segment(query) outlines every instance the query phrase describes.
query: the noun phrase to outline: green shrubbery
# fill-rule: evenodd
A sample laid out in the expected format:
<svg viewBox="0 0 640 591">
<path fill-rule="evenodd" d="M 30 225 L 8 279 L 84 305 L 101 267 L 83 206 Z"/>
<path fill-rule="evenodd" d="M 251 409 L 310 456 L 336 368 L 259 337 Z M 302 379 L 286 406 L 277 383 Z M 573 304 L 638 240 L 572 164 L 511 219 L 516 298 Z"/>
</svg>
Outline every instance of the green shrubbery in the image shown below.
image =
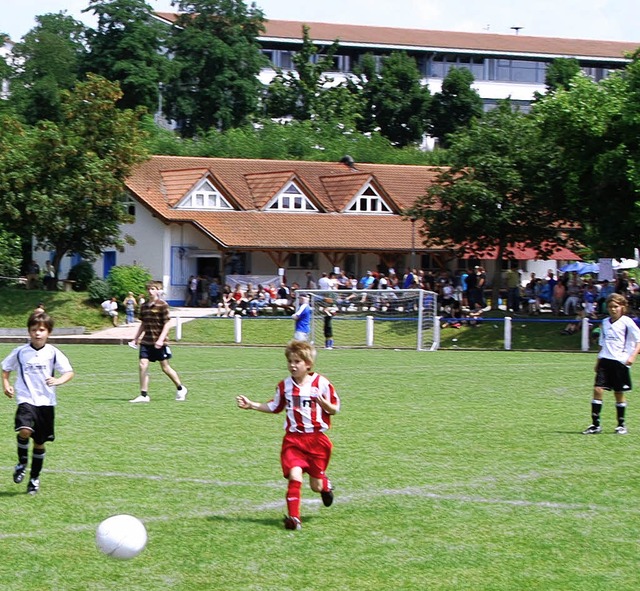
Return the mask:
<svg viewBox="0 0 640 591">
<path fill-rule="evenodd" d="M 125 296 L 130 292 L 137 294 L 146 293 L 146 283 L 152 279 L 151 273 L 145 268 L 137 265 L 131 265 L 129 266 L 116 266 L 112 267 L 106 280 L 110 290 L 110 297 L 114 296 L 120 301 L 124 300 Z"/>
</svg>

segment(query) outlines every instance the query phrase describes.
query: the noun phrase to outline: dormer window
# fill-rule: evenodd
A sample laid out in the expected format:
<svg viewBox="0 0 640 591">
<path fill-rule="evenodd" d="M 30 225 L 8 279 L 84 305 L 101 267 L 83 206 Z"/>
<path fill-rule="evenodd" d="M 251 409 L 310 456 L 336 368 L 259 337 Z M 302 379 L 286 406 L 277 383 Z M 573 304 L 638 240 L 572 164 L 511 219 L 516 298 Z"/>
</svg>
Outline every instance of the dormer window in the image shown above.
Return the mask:
<svg viewBox="0 0 640 591">
<path fill-rule="evenodd" d="M 290 182 L 273 198 L 269 202 L 264 209 L 267 211 L 305 211 L 310 212 L 317 211 L 317 209 L 298 187 L 294 182 Z"/>
<path fill-rule="evenodd" d="M 365 189 L 356 196 L 346 207 L 344 211 L 347 213 L 364 213 L 387 214 L 391 214 L 392 212 L 388 205 L 385 202 L 369 184 Z"/>
<path fill-rule="evenodd" d="M 199 186 L 188 195 L 178 204 L 177 209 L 217 210 L 232 210 L 233 208 L 223 195 L 212 185 L 210 181 L 204 180 Z"/>
</svg>

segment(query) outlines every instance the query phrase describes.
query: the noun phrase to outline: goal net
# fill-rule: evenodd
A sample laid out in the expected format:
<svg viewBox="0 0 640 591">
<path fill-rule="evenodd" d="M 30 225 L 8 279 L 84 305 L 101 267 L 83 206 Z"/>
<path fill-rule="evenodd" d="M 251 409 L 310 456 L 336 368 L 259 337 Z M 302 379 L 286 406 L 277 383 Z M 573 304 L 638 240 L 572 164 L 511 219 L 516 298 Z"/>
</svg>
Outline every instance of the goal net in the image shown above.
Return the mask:
<svg viewBox="0 0 640 591">
<path fill-rule="evenodd" d="M 417 289 L 381 289 L 377 290 L 304 290 L 309 294 L 312 311 L 311 340 L 318 347 L 359 347 L 429 350 L 437 349 L 436 319 L 437 305 L 437 297 L 434 292 Z"/>
</svg>

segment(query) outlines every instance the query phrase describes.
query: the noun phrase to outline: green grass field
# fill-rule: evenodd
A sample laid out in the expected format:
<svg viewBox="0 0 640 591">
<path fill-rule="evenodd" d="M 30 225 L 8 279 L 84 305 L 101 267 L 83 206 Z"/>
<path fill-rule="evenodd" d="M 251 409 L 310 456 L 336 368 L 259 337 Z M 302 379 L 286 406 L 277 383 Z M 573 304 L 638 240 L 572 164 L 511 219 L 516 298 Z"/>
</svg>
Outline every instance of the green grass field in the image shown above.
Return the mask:
<svg viewBox="0 0 640 591">
<path fill-rule="evenodd" d="M 310 590 L 510 590 L 634 590 L 639 588 L 640 492 L 640 409 L 632 394 L 628 412 L 629 436 L 616 436 L 612 395 L 605 400 L 602 436 L 581 436 L 588 423 L 594 354 L 567 353 L 347 350 L 319 351 L 317 370 L 331 378 L 342 398 L 342 412 L 335 417 L 331 434 L 335 447 L 329 474 L 337 490 L 334 506 L 326 509 L 306 485 L 303 491 L 303 531 L 283 530 L 285 482 L 278 466 L 283 417 L 238 410 L 233 397 L 242 392 L 258 400 L 268 400 L 277 381 L 287 374 L 281 348 L 197 347 L 175 346 L 173 364 L 191 391 L 185 403 L 175 403 L 173 385 L 153 366 L 150 405 L 133 405 L 126 402 L 137 393 L 137 354 L 126 346 L 62 345 L 76 368 L 76 379 L 59 389 L 55 443 L 49 444 L 39 495 L 31 497 L 10 479 L 15 461 L 14 402 L 6 398 L 2 404 L 1 461 L 0 581 L 3 591 Z M 144 520 L 150 538 L 145 552 L 131 561 L 118 561 L 101 555 L 94 546 L 95 529 L 102 519 L 117 513 L 130 513 Z M 13 345 L 0 345 L 3 358 Z"/>
</svg>

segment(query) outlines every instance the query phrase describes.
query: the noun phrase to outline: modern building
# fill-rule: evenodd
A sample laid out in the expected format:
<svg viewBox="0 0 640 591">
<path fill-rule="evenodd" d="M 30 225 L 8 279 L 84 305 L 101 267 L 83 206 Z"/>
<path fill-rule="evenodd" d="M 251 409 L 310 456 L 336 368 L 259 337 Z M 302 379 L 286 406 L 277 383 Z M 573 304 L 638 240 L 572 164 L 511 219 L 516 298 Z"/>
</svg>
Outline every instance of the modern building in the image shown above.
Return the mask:
<svg viewBox="0 0 640 591">
<path fill-rule="evenodd" d="M 596 80 L 604 78 L 613 70 L 624 68 L 630 61 L 629 55 L 640 46 L 640 41 L 623 42 L 540 37 L 515 34 L 472 33 L 325 23 L 273 20 L 267 20 L 265 33 L 259 39 L 264 52 L 273 66 L 264 70 L 261 75 L 262 82 L 269 83 L 278 68 L 285 71 L 293 69 L 292 55 L 302 47 L 303 26 L 308 26 L 310 37 L 319 49 L 318 56 L 335 41 L 339 41 L 339 49 L 334 58 L 334 70 L 329 72 L 336 82 L 352 74 L 354 66 L 369 52 L 381 60 L 393 51 L 403 51 L 414 58 L 432 93 L 440 91 L 442 81 L 451 67 L 468 68 L 475 78 L 474 87 L 483 99 L 487 110 L 499 100 L 509 97 L 525 110 L 536 93 L 545 93 L 545 69 L 556 58 L 576 58 L 585 72 Z M 156 17 L 170 25 L 175 21 L 176 13 L 157 12 Z"/>
</svg>

